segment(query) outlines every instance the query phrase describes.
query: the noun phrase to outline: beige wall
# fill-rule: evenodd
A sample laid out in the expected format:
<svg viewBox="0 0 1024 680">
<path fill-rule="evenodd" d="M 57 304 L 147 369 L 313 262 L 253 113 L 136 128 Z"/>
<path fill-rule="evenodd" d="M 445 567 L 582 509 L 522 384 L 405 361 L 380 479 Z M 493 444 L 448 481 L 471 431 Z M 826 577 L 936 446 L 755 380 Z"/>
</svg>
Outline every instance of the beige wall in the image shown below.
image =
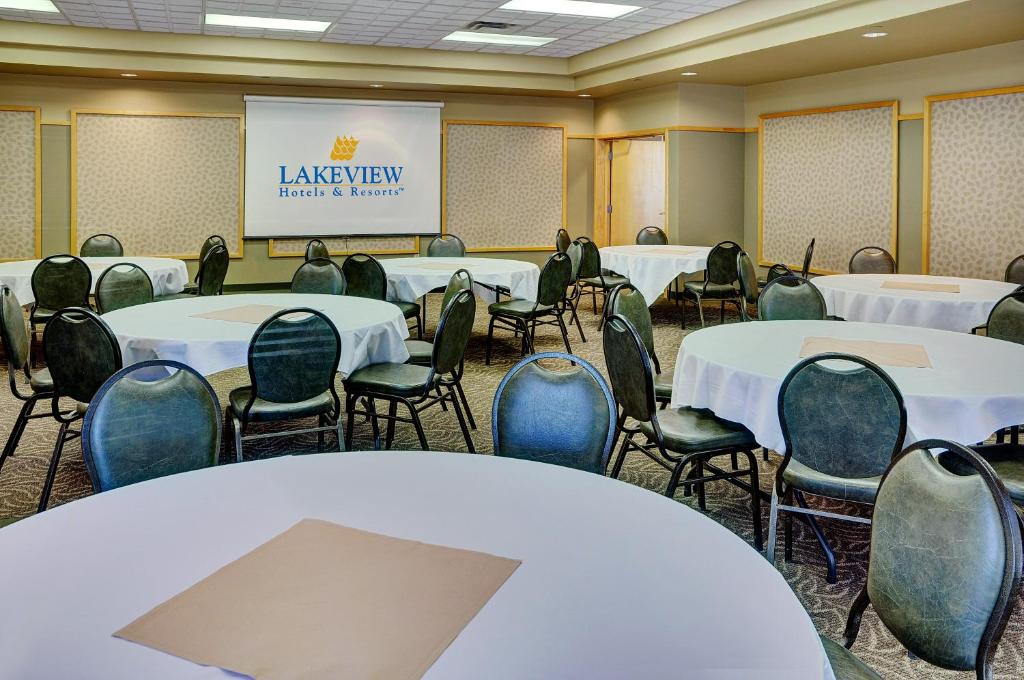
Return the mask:
<svg viewBox="0 0 1024 680">
<path fill-rule="evenodd" d="M 744 134 L 732 133 L 674 131 L 669 133 L 669 235 L 672 242 L 696 245 L 713 245 L 724 240 L 743 242 L 744 207 L 742 198 L 745 168 Z"/>
<path fill-rule="evenodd" d="M 680 83 L 643 89 L 597 100 L 594 107 L 594 130 L 596 134 L 612 134 L 680 125 L 708 127 L 742 127 L 744 114 L 744 88 L 735 86 Z"/>
</svg>

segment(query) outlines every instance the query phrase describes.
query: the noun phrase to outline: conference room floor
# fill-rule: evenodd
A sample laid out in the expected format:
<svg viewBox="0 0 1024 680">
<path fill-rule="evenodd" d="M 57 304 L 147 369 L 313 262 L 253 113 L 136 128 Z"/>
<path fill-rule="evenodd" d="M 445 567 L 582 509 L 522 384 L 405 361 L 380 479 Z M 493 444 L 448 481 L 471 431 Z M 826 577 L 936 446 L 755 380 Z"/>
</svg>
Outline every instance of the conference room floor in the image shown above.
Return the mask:
<svg viewBox="0 0 1024 680">
<path fill-rule="evenodd" d="M 869 534 L 867 527 L 825 520 L 823 524 L 839 559 L 839 583 L 830 586 L 825 580 L 824 561 L 810 532 L 799 521 L 794 524 L 794 562 L 783 564 L 780 547 L 779 566 L 821 633 L 839 641 L 850 605 L 864 583 Z M 16 455 L 8 460 L 0 474 L 0 518 L 29 514 L 36 506 L 57 430 L 52 419 L 31 420 Z M 483 364 L 487 317 L 480 303 L 468 354 L 464 385 L 479 428 L 473 435 L 478 451 L 491 453 L 490 415 L 493 396 L 500 379 L 519 357 L 517 344 L 508 333 L 499 335 L 490 367 Z M 868 610 L 854 651 L 886 678 L 972 678 L 974 674 L 943 671 L 910 657 Z M 714 483 L 708 486 L 707 513 L 751 543 L 752 535 L 748 511 L 749 495 L 727 483 Z M 1018 602 L 996 656 L 995 678 L 1024 678 L 1024 607 Z M 90 488 L 77 440 L 67 444 L 50 503 L 64 503 L 89 494 Z M 684 334 L 696 329 L 696 318 L 686 332 L 679 328 L 677 308 L 663 300 L 652 308 L 655 324 L 656 346 L 668 372 Z M 432 450 L 458 450 L 466 448 L 453 413 L 434 408 L 424 413 L 424 424 Z M 287 452 L 316 451 L 315 435 L 302 435 L 247 442 L 246 458 L 272 456 Z M 635 453 L 625 464 L 621 479 L 661 493 L 667 482 L 668 473 Z M 582 343 L 575 328 L 569 330 L 573 351 L 605 372 L 596 318 L 588 307 L 580 313 L 589 342 Z M 248 380 L 245 368 L 210 376 L 223 405 L 229 391 Z M 5 439 L 20 406 L 5 388 L 0 396 L 0 437 Z M 537 350 L 564 350 L 556 330 L 537 330 Z M 411 426 L 399 426 L 395 449 L 419 449 Z M 356 423 L 353 448 L 371 448 L 369 425 Z M 779 457 L 773 456 L 771 462 L 761 462 L 761 486 L 768 491 Z M 428 336 L 438 317 L 439 295 L 430 298 Z M 228 438 L 222 451 L 221 464 L 231 463 L 235 458 Z M 679 570 L 680 579 L 687 577 L 679 565 L 651 565 L 651 569 Z M 696 499 L 678 492 L 677 500 L 696 509 Z M 706 315 L 710 323 L 717 323 L 718 315 L 709 304 Z M 772 625 L 772 612 L 760 612 L 766 626 Z M 850 512 L 837 503 L 827 503 L 833 511 Z M 736 597 L 744 597 L 744 584 L 736 583 Z M 685 541 L 687 537 L 666 535 L 664 539 Z M 737 322 L 735 313 L 728 314 L 727 323 Z M 762 505 L 767 528 L 768 503 Z M 686 659 L 679 659 L 680 669 L 686 669 Z M 609 549 L 614 550 L 614 537 L 610 537 Z"/>
</svg>

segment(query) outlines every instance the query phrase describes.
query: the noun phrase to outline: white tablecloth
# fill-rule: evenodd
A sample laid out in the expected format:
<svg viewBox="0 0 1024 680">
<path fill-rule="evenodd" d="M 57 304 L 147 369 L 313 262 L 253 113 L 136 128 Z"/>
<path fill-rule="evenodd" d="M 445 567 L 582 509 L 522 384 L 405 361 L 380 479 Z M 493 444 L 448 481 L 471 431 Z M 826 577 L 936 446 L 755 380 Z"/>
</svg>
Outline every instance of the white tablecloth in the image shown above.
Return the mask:
<svg viewBox="0 0 1024 680">
<path fill-rule="evenodd" d="M 416 301 L 424 294 L 437 288 L 444 288 L 455 271 L 464 267 L 472 276 L 475 283 L 474 292 L 482 298 L 493 302 L 494 292 L 478 284 L 483 283 L 493 286 L 503 286 L 509 289 L 513 298 L 536 300 L 540 270 L 538 266 L 532 263 L 508 259 L 460 257 L 416 257 L 385 259 L 380 260 L 387 275 L 389 300 Z"/>
<path fill-rule="evenodd" d="M 628 245 L 604 247 L 600 249 L 602 267 L 616 272 L 629 278 L 633 286 L 637 288 L 649 305 L 653 304 L 669 284 L 679 275 L 696 273 L 704 270 L 710 248 L 701 246 L 665 245 Z"/>
<path fill-rule="evenodd" d="M 309 307 L 325 313 L 337 327 L 341 338 L 341 356 L 338 371 L 344 376 L 370 363 L 390 362 L 403 363 L 410 357 L 403 341 L 410 335 L 401 310 L 391 303 L 355 297 L 282 293 L 209 296 L 164 301 L 116 310 L 103 316 L 114 332 L 120 344 L 125 365 L 152 359 L 176 360 L 192 367 L 204 375 L 246 365 L 249 343 L 258 326 L 254 324 L 192 317 L 194 314 L 249 305 L 270 305 L 278 307 Z"/>
<path fill-rule="evenodd" d="M 0 674 L 21 680 L 238 678 L 111 636 L 113 631 L 305 518 L 318 518 L 369 531 L 521 559 L 522 564 L 424 675 L 425 680 L 629 679 L 806 680 L 833 677 L 811 621 L 780 574 L 747 544 L 711 519 L 655 493 L 597 475 L 537 463 L 465 454 L 390 452 L 364 452 L 287 457 L 220 467 L 125 487 L 61 506 L 0 530 L 3 577 L 0 581 Z"/>
<path fill-rule="evenodd" d="M 155 295 L 159 296 L 180 293 L 189 280 L 186 264 L 182 260 L 154 257 L 86 257 L 81 259 L 89 266 L 92 273 L 92 286 L 94 291 L 98 277 L 109 267 L 118 263 L 130 263 L 138 265 L 148 274 L 153 284 Z M 0 263 L 0 285 L 5 285 L 12 290 L 22 305 L 34 303 L 31 281 L 32 273 L 41 260 L 22 260 L 11 262 Z"/>
<path fill-rule="evenodd" d="M 884 323 L 966 332 L 979 325 L 986 323 L 989 313 L 997 301 L 1015 289 L 1017 285 L 998 281 L 919 275 L 846 274 L 815 277 L 812 282 L 821 290 L 830 314 L 852 321 Z M 960 286 L 960 293 L 907 290 L 880 287 L 886 280 L 908 283 L 956 284 Z"/>
<path fill-rule="evenodd" d="M 752 431 L 762 446 L 784 453 L 785 447 L 777 413 L 777 396 L 783 379 L 797 362 L 804 337 L 819 336 L 923 344 L 934 368 L 901 368 L 882 366 L 902 391 L 908 416 L 907 445 L 925 438 L 943 438 L 969 445 L 984 440 L 998 429 L 1024 422 L 1024 345 L 973 335 L 913 327 L 837 321 L 775 321 L 735 323 L 702 329 L 683 338 L 675 367 L 671 405 L 709 408 L 719 417 L 741 423 Z"/>
</svg>

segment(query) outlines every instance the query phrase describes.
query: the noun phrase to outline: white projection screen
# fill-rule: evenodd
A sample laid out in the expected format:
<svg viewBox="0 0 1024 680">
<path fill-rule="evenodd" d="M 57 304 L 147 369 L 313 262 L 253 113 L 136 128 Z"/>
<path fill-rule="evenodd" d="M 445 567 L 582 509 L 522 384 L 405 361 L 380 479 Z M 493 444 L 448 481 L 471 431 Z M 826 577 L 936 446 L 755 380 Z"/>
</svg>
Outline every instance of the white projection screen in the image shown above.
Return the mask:
<svg viewBox="0 0 1024 680">
<path fill-rule="evenodd" d="M 350 236 L 414 235 L 437 234 L 440 230 L 441 102 L 388 101 L 246 96 L 244 235 L 248 238 L 276 238 Z"/>
</svg>

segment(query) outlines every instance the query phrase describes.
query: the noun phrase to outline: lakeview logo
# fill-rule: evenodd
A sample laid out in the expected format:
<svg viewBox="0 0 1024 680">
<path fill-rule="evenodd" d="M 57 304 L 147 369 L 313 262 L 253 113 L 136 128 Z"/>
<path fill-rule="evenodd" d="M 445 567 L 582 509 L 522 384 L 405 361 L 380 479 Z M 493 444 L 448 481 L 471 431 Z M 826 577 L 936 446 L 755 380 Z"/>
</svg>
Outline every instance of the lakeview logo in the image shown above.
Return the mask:
<svg viewBox="0 0 1024 680">
<path fill-rule="evenodd" d="M 283 199 L 302 198 L 385 197 L 398 197 L 405 191 L 402 182 L 404 165 L 366 165 L 345 163 L 326 165 L 300 165 L 293 168 L 287 165 L 278 165 L 279 179 L 278 197 Z M 358 138 L 347 136 L 336 136 L 328 156 L 332 162 L 353 160 L 360 143 Z"/>
<path fill-rule="evenodd" d="M 348 136 L 344 137 L 337 136 L 329 157 L 333 161 L 346 161 L 352 159 L 359 144 L 359 140 Z"/>
</svg>

